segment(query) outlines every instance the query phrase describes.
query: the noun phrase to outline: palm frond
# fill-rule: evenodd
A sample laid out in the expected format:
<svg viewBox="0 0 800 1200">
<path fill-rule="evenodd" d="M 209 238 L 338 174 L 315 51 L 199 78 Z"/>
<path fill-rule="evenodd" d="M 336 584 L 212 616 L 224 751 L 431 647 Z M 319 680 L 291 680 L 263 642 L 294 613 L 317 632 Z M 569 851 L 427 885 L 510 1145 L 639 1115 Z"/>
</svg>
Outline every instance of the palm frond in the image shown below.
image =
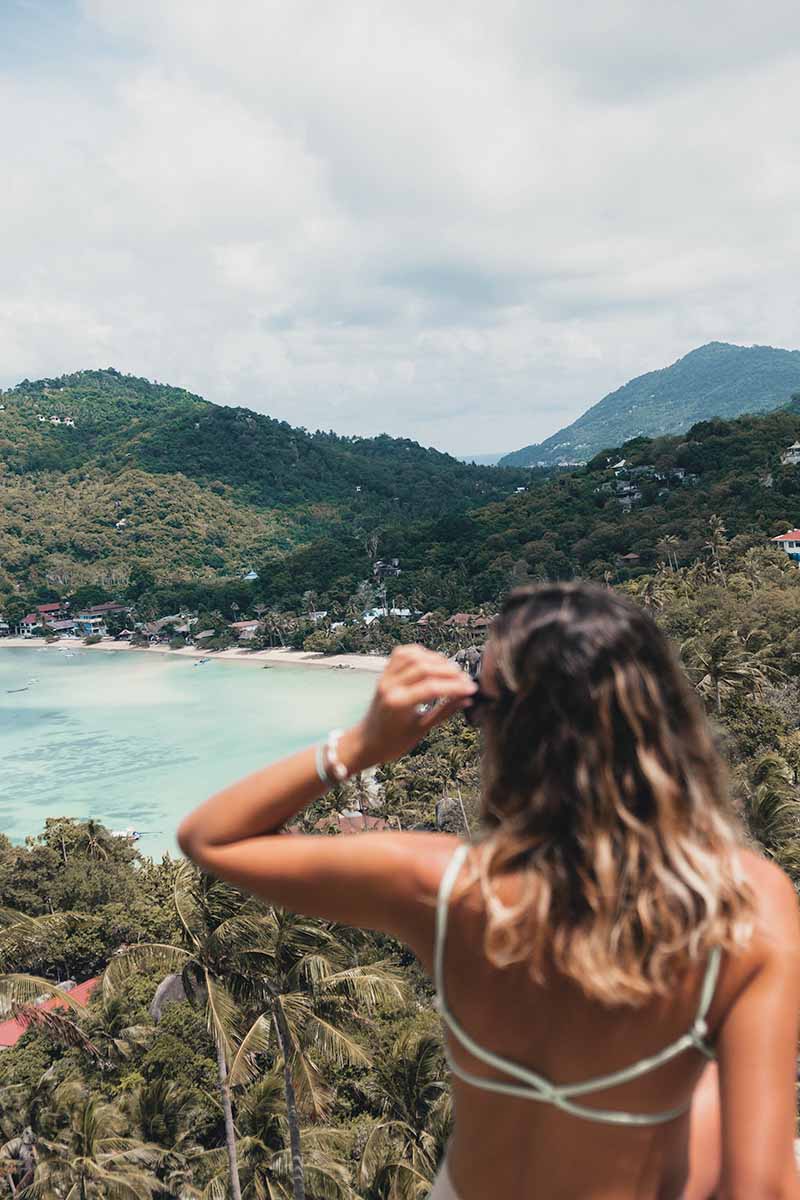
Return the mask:
<svg viewBox="0 0 800 1200">
<path fill-rule="evenodd" d="M 241 1015 L 235 1001 L 222 983 L 205 970 L 204 975 L 206 994 L 205 1016 L 208 1029 L 215 1042 L 221 1049 L 227 1063 L 230 1064 L 233 1054 L 233 1045 L 236 1040 L 241 1019 Z"/>
<path fill-rule="evenodd" d="M 351 1065 L 362 1066 L 371 1066 L 371 1057 L 363 1047 L 353 1038 L 318 1015 L 312 1014 L 303 1027 L 303 1044 L 316 1050 L 322 1059 L 337 1066 Z"/>
<path fill-rule="evenodd" d="M 19 973 L 0 974 L 0 1015 L 9 1013 L 15 1005 L 32 1004 L 42 996 L 63 1001 L 65 1005 L 74 1011 L 82 1011 L 84 1007 L 70 995 L 69 991 L 62 988 L 48 980 L 41 977 Z"/>
<path fill-rule="evenodd" d="M 262 1014 L 253 1023 L 238 1046 L 229 1070 L 229 1082 L 231 1086 L 251 1082 L 259 1073 L 256 1056 L 264 1053 L 270 1048 L 272 1029 L 272 1019 L 268 1014 Z"/>
<path fill-rule="evenodd" d="M 78 1048 L 97 1059 L 103 1058 L 98 1048 L 75 1022 L 60 1012 L 41 1008 L 35 1005 L 15 1005 L 12 1009 L 12 1017 L 18 1020 L 27 1027 L 34 1027 L 44 1032 L 54 1041 L 67 1046 Z"/>
<path fill-rule="evenodd" d="M 132 971 L 144 971 L 159 969 L 167 973 L 179 973 L 192 956 L 185 949 L 165 943 L 143 943 L 128 947 L 114 956 L 104 972 L 103 981 L 103 999 L 105 1004 L 117 996 Z"/>
<path fill-rule="evenodd" d="M 347 968 L 329 975 L 318 984 L 321 995 L 327 992 L 345 992 L 355 1001 L 358 1007 L 372 1009 L 379 1006 L 402 1006 L 408 1002 L 408 987 L 403 978 L 385 963 L 379 962 Z"/>
</svg>

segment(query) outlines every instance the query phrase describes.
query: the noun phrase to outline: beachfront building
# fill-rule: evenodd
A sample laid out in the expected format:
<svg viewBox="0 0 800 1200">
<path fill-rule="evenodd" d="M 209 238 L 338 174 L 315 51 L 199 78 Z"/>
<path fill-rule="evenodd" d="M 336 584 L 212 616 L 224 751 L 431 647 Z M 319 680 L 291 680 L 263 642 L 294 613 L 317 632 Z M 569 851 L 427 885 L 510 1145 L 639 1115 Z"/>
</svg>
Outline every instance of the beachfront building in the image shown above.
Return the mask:
<svg viewBox="0 0 800 1200">
<path fill-rule="evenodd" d="M 791 558 L 800 564 L 800 530 L 796 529 L 792 529 L 783 534 L 771 539 L 772 543 L 781 549 Z"/>
<path fill-rule="evenodd" d="M 76 630 L 76 622 L 72 619 L 61 619 L 49 622 L 47 628 L 47 630 L 59 635 L 67 635 L 74 634 Z"/>
<path fill-rule="evenodd" d="M 389 616 L 396 617 L 400 619 L 408 619 L 412 614 L 411 610 L 407 608 L 388 607 L 375 607 L 365 611 L 363 618 L 364 624 L 369 625 L 376 620 Z"/>
<path fill-rule="evenodd" d="M 252 640 L 257 635 L 260 623 L 259 619 L 248 619 L 231 623 L 229 627 L 234 635 L 240 642 Z"/>
<path fill-rule="evenodd" d="M 104 618 L 102 615 L 85 612 L 78 615 L 75 621 L 75 627 L 81 636 L 104 636 L 108 633 Z"/>
</svg>

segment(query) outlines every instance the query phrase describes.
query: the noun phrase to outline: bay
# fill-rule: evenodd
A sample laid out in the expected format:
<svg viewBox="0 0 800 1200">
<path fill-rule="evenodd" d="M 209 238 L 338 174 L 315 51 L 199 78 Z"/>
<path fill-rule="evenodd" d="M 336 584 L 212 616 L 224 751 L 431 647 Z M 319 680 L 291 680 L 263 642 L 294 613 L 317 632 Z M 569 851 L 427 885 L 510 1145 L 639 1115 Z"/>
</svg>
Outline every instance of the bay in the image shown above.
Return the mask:
<svg viewBox="0 0 800 1200">
<path fill-rule="evenodd" d="M 142 834 L 138 849 L 157 858 L 165 851 L 176 852 L 175 831 L 182 816 L 209 795 L 243 775 L 323 737 L 331 727 L 347 725 L 362 716 L 375 687 L 376 676 L 368 672 L 327 670 L 296 666 L 264 668 L 212 660 L 200 667 L 190 660 L 153 652 L 95 651 L 61 645 L 56 647 L 0 648 L 0 829 L 16 843 L 41 830 L 48 816 L 94 817 L 112 830 L 133 827 Z"/>
</svg>

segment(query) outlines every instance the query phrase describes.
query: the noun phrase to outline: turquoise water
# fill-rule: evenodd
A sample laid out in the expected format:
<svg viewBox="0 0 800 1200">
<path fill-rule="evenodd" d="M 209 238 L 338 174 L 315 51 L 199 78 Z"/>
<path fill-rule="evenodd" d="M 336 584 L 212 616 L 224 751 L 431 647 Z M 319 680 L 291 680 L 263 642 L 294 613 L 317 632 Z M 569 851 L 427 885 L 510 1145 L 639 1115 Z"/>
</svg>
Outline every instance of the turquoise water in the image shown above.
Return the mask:
<svg viewBox="0 0 800 1200">
<path fill-rule="evenodd" d="M 40 831 L 47 816 L 93 817 L 114 830 L 131 826 L 143 832 L 138 849 L 153 856 L 176 849 L 174 833 L 181 816 L 221 786 L 323 736 L 333 726 L 347 725 L 364 712 L 377 678 L 368 672 L 331 671 L 293 666 L 265 668 L 214 661 L 197 668 L 192 661 L 158 654 L 53 648 L 0 648 L 0 829 L 16 842 Z"/>
</svg>

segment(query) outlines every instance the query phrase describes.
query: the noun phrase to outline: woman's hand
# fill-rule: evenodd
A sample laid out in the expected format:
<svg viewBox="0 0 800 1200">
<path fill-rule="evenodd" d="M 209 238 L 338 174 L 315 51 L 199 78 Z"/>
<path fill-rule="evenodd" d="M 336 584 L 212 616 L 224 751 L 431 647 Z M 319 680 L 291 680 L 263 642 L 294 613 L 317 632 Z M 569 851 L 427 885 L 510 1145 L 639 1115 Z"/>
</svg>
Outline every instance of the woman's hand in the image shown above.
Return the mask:
<svg viewBox="0 0 800 1200">
<path fill-rule="evenodd" d="M 406 645 L 394 649 L 380 679 L 373 700 L 363 722 L 342 737 L 341 758 L 352 771 L 398 758 L 415 746 L 428 731 L 467 705 L 478 686 L 461 669 L 442 655 L 418 645 Z M 420 706 L 432 706 L 421 711 Z"/>
</svg>

